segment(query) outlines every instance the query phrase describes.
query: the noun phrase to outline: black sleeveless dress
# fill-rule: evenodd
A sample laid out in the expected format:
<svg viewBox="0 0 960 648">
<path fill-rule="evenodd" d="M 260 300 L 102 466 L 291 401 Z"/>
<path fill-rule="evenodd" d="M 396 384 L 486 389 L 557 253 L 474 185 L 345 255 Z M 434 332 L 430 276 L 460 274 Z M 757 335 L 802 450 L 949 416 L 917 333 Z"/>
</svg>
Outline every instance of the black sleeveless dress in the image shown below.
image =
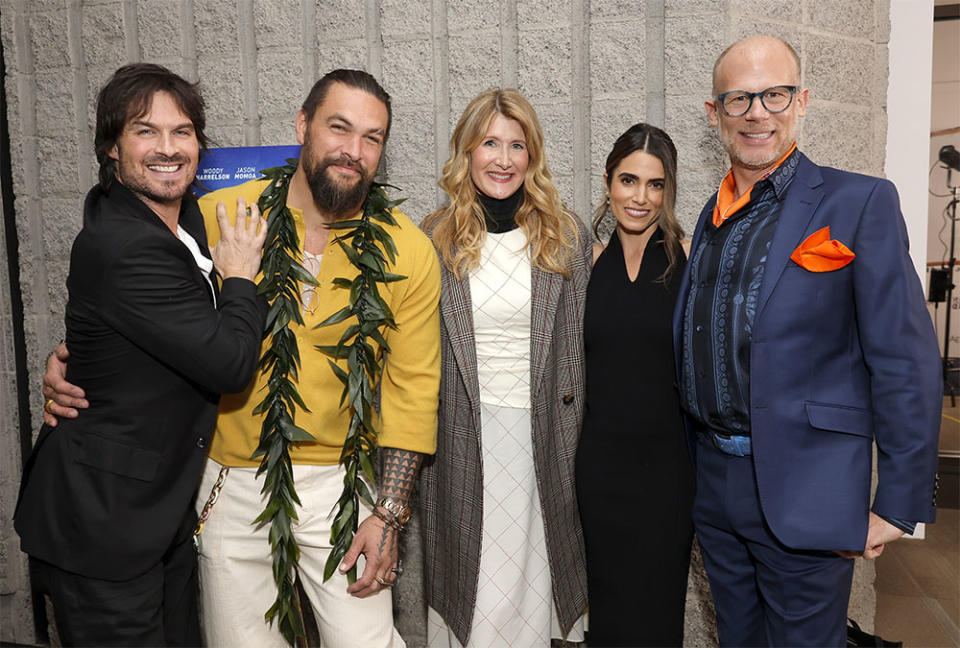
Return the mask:
<svg viewBox="0 0 960 648">
<path fill-rule="evenodd" d="M 693 471 L 687 450 L 676 383 L 672 335 L 672 316 L 685 261 L 679 261 L 666 285 L 657 281 L 669 264 L 659 227 L 648 243 L 636 281 L 629 280 L 617 231 L 595 264 L 587 290 L 585 320 L 586 410 L 576 463 L 576 483 L 586 545 L 589 603 L 589 646 L 678 646 L 682 644 L 686 586 L 692 535 Z"/>
</svg>

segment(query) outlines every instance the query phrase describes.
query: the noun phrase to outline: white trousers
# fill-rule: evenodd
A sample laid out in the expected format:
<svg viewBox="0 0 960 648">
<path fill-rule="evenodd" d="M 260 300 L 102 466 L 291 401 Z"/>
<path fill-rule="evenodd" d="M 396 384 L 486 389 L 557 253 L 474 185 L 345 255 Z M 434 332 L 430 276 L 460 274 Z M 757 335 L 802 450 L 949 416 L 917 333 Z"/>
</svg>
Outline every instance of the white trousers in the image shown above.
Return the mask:
<svg viewBox="0 0 960 648">
<path fill-rule="evenodd" d="M 276 588 L 272 573 L 272 558 L 268 539 L 269 525 L 252 525 L 265 506 L 266 496 L 260 494 L 264 478 L 256 479 L 256 468 L 232 467 L 226 477 L 220 496 L 203 528 L 200 540 L 201 617 L 207 646 L 286 648 L 286 644 L 275 623 L 268 625 L 263 617 L 276 598 Z M 294 535 L 300 547 L 299 575 L 317 620 L 323 648 L 403 648 L 405 644 L 393 625 L 391 592 L 387 589 L 363 599 L 347 594 L 347 578 L 337 570 L 327 583 L 323 583 L 323 567 L 331 550 L 330 535 L 334 513 L 333 508 L 343 489 L 343 470 L 338 466 L 294 465 L 295 487 L 303 506 L 298 509 L 299 520 L 293 523 Z M 220 472 L 221 465 L 208 458 L 197 500 L 197 509 L 200 513 Z M 361 521 L 370 514 L 369 508 L 362 504 Z M 362 573 L 365 561 L 362 555 L 358 563 L 358 575 Z"/>
</svg>

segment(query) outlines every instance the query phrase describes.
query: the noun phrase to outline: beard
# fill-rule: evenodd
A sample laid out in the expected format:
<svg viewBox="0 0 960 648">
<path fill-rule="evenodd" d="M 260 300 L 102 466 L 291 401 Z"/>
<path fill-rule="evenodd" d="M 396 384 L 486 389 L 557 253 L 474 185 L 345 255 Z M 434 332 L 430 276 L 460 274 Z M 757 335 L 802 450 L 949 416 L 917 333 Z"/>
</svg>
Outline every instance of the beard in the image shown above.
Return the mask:
<svg viewBox="0 0 960 648">
<path fill-rule="evenodd" d="M 304 169 L 306 178 L 316 207 L 321 211 L 329 214 L 337 219 L 350 215 L 360 208 L 369 191 L 373 178 L 361 162 L 341 154 L 327 157 L 318 162 L 313 159 L 312 152 L 307 151 Z M 359 172 L 359 177 L 347 184 L 331 177 L 328 168 L 335 165 L 353 168 Z"/>
</svg>

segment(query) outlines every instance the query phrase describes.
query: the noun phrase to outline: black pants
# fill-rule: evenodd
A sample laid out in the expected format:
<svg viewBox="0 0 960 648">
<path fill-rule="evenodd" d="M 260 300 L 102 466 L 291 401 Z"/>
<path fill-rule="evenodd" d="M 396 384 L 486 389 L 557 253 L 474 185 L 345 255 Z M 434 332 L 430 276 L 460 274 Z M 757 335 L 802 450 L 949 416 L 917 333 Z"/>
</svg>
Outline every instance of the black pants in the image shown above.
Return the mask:
<svg viewBox="0 0 960 648">
<path fill-rule="evenodd" d="M 178 538 L 159 563 L 142 575 L 126 581 L 110 581 L 92 578 L 65 571 L 51 564 L 31 557 L 30 566 L 35 596 L 43 594 L 51 599 L 59 636 L 65 646 L 201 646 L 201 638 L 198 611 L 197 582 L 197 558 L 189 534 L 178 534 Z"/>
</svg>

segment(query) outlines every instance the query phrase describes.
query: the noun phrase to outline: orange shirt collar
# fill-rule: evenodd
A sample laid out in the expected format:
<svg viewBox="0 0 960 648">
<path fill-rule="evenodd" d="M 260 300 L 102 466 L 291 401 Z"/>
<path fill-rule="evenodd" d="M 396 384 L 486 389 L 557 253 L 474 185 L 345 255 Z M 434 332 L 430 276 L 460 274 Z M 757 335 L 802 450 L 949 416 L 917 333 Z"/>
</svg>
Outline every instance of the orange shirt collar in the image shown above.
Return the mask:
<svg viewBox="0 0 960 648">
<path fill-rule="evenodd" d="M 728 219 L 736 213 L 745 205 L 749 203 L 753 185 L 746 189 L 739 197 L 735 199 L 735 180 L 731 169 L 722 181 L 718 190 L 717 199 L 713 212 L 713 224 L 718 228 Z M 770 176 L 790 155 L 796 148 L 796 142 L 794 142 L 788 151 L 781 157 L 770 171 L 764 175 L 762 179 Z"/>
</svg>

